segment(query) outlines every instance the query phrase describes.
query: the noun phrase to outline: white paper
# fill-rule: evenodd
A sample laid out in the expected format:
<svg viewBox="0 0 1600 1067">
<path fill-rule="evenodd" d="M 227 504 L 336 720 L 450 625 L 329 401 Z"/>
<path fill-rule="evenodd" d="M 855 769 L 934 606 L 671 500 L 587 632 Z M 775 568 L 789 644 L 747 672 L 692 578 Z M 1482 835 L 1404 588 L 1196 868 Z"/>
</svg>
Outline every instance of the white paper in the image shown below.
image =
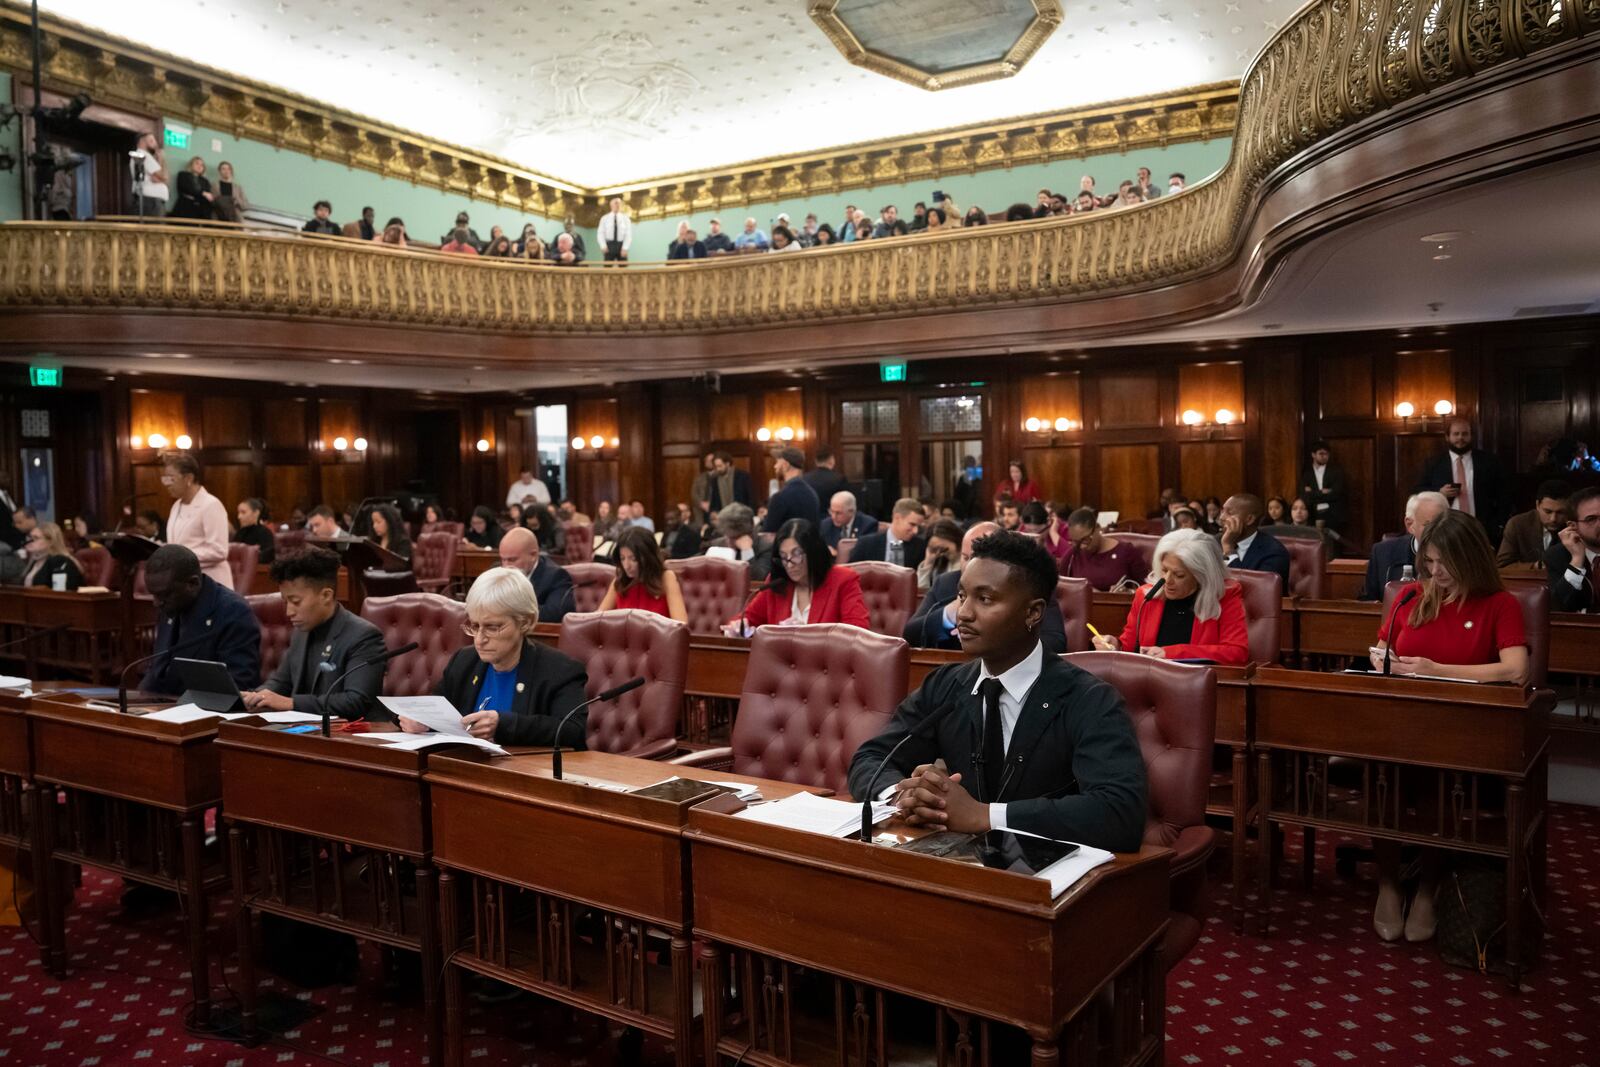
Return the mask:
<svg viewBox="0 0 1600 1067">
<path fill-rule="evenodd" d="M 780 800 L 745 809 L 735 816 L 771 825 L 842 838 L 859 832 L 861 824 L 861 806 L 854 802 L 821 797 L 808 793 L 798 793 Z M 891 817 L 898 811 L 892 804 L 873 804 L 874 825 Z"/>
<path fill-rule="evenodd" d="M 737 559 L 737 553 L 733 548 L 724 546 L 713 546 L 706 549 L 704 554 L 709 558 L 723 559 L 733 561 Z"/>
<path fill-rule="evenodd" d="M 440 696 L 428 695 L 411 697 L 380 697 L 379 701 L 390 712 L 413 720 L 441 734 L 464 737 L 469 735 L 469 731 L 462 724 L 462 715 L 448 700 Z"/>
<path fill-rule="evenodd" d="M 283 711 L 266 711 L 253 713 L 265 722 L 273 724 L 295 724 L 321 721 L 320 715 L 294 710 L 285 710 Z"/>
<path fill-rule="evenodd" d="M 1053 897 L 1060 895 L 1093 869 L 1111 861 L 1114 857 L 1111 852 L 1087 846 L 1080 845 L 1075 853 L 1065 857 L 1041 871 L 1034 876 L 1049 880 Z"/>
<path fill-rule="evenodd" d="M 464 744 L 479 748 L 497 755 L 510 755 L 503 748 L 496 744 L 465 734 L 459 736 L 441 733 L 431 733 L 418 735 L 404 735 L 403 739 L 394 741 L 388 746 L 393 749 L 413 751 L 451 744 Z M 381 735 L 369 734 L 365 736 L 373 737 Z"/>
<path fill-rule="evenodd" d="M 181 723 L 208 718 L 215 718 L 222 717 L 215 713 L 206 711 L 195 704 L 191 703 L 176 706 L 147 714 L 143 717 L 148 720 Z"/>
<path fill-rule="evenodd" d="M 1096 524 L 1104 529 L 1114 526 L 1120 517 L 1120 511 L 1101 511 L 1097 513 Z"/>
<path fill-rule="evenodd" d="M 0 688 L 9 689 L 26 689 L 31 687 L 31 680 L 25 678 L 13 676 L 0 676 Z"/>
</svg>

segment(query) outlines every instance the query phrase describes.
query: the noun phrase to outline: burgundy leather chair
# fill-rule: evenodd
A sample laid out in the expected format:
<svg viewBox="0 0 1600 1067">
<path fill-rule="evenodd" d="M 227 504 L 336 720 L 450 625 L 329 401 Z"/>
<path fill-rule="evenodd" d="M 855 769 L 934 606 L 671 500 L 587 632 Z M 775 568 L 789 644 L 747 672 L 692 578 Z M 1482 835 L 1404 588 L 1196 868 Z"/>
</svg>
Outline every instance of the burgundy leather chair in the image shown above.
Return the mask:
<svg viewBox="0 0 1600 1067">
<path fill-rule="evenodd" d="M 861 593 L 869 614 L 869 627 L 873 632 L 893 636 L 901 636 L 907 622 L 915 612 L 919 602 L 915 569 L 881 561 L 864 561 L 845 565 L 859 576 Z"/>
<path fill-rule="evenodd" d="M 1516 597 L 1522 610 L 1523 621 L 1529 649 L 1529 685 L 1538 688 L 1546 687 L 1548 680 L 1548 667 L 1551 638 L 1549 595 L 1548 586 L 1541 584 L 1515 583 L 1508 586 L 1508 590 Z M 1394 601 L 1402 582 L 1392 581 L 1385 585 L 1383 604 L 1383 618 L 1388 619 L 1393 609 Z M 1376 644 L 1376 628 L 1371 643 Z"/>
<path fill-rule="evenodd" d="M 676 751 L 676 730 L 687 676 L 690 636 L 687 625 L 650 611 L 620 610 L 602 613 L 578 611 L 562 618 L 558 649 L 585 665 L 588 678 L 586 689 L 588 698 L 636 677 L 643 677 L 646 684 L 610 702 L 592 704 L 587 712 L 587 748 L 641 758 L 662 758 Z"/>
<path fill-rule="evenodd" d="M 565 529 L 566 537 L 564 555 L 565 562 L 571 564 L 592 562 L 594 554 L 594 534 L 592 525 L 584 524 L 568 524 Z"/>
<path fill-rule="evenodd" d="M 1092 590 L 1087 579 L 1064 577 L 1057 578 L 1056 600 L 1063 619 L 1066 635 L 1066 646 L 1069 653 L 1089 651 L 1092 646 L 1092 636 L 1088 630 L 1092 597 Z"/>
<path fill-rule="evenodd" d="M 83 584 L 115 589 L 116 562 L 109 550 L 103 547 L 87 546 L 77 550 L 74 555 L 83 576 Z"/>
<path fill-rule="evenodd" d="M 907 690 L 910 649 L 902 639 L 873 633 L 845 623 L 758 628 L 754 637 L 729 747 L 690 754 L 673 762 L 823 788 L 848 798 L 848 768 L 858 745 L 882 732 Z"/>
<path fill-rule="evenodd" d="M 365 570 L 362 579 L 365 597 L 390 597 L 421 592 L 413 571 L 399 571 Z"/>
<path fill-rule="evenodd" d="M 721 635 L 721 624 L 738 617 L 749 594 L 749 564 L 745 561 L 735 561 L 706 557 L 693 557 L 686 559 L 666 561 L 666 567 L 677 574 L 688 617 L 691 632 L 697 634 Z"/>
<path fill-rule="evenodd" d="M 596 612 L 617 574 L 617 568 L 609 564 L 593 562 L 567 564 L 564 568 L 572 578 L 574 590 L 574 611 L 581 613 Z"/>
<path fill-rule="evenodd" d="M 851 552 L 853 551 L 857 542 L 857 538 L 845 538 L 841 537 L 837 545 L 836 556 L 836 561 L 846 563 L 849 561 Z"/>
<path fill-rule="evenodd" d="M 235 592 L 242 596 L 247 596 L 251 593 L 257 575 L 260 551 L 258 546 L 236 542 L 228 545 L 228 562 Z"/>
<path fill-rule="evenodd" d="M 1142 556 L 1145 572 L 1149 569 L 1157 545 L 1163 535 L 1134 532 L 1119 531 L 1108 532 L 1107 536 L 1119 542 L 1136 547 Z"/>
<path fill-rule="evenodd" d="M 418 537 L 413 546 L 412 570 L 419 588 L 427 592 L 444 593 L 453 582 L 460 536 L 444 532 L 425 532 Z"/>
<path fill-rule="evenodd" d="M 420 530 L 420 534 L 441 533 L 447 533 L 451 535 L 458 541 L 464 537 L 465 529 L 464 523 L 448 521 L 442 521 L 431 523 L 424 523 Z"/>
<path fill-rule="evenodd" d="M 246 599 L 256 617 L 261 633 L 260 650 L 261 678 L 263 682 L 272 675 L 287 650 L 293 635 L 293 627 L 287 616 L 283 599 L 279 592 L 269 594 L 249 595 Z"/>
<path fill-rule="evenodd" d="M 280 557 L 287 553 L 303 547 L 308 535 L 305 529 L 294 529 L 292 530 L 275 530 L 273 534 L 275 545 L 275 558 Z"/>
<path fill-rule="evenodd" d="M 1277 664 L 1281 650 L 1281 613 L 1282 609 L 1281 578 L 1275 573 L 1229 568 L 1226 572 L 1227 578 L 1240 584 L 1247 621 L 1249 658 L 1254 663 Z"/>
<path fill-rule="evenodd" d="M 1326 597 L 1326 576 L 1328 556 L 1327 542 L 1321 538 L 1291 537 L 1278 537 L 1290 555 L 1290 569 L 1289 588 L 1286 595 L 1311 599 L 1320 599 Z"/>
<path fill-rule="evenodd" d="M 1215 731 L 1216 703 L 1215 672 L 1207 667 L 1174 663 L 1130 653 L 1096 651 L 1069 655 L 1065 660 L 1115 687 L 1122 697 L 1134 725 L 1146 766 L 1148 798 L 1144 844 L 1172 847 L 1170 922 L 1162 943 L 1162 958 L 1168 969 L 1184 958 L 1199 938 L 1205 920 L 1207 862 L 1215 844 L 1216 831 L 1205 823 Z"/>
<path fill-rule="evenodd" d="M 363 602 L 360 615 L 382 630 L 387 647 L 394 648 L 416 640 L 421 647 L 389 661 L 382 692 L 386 696 L 430 695 L 453 653 L 470 642 L 462 628 L 467 619 L 465 604 L 437 594 L 416 592 L 393 596 L 369 596 Z"/>
</svg>

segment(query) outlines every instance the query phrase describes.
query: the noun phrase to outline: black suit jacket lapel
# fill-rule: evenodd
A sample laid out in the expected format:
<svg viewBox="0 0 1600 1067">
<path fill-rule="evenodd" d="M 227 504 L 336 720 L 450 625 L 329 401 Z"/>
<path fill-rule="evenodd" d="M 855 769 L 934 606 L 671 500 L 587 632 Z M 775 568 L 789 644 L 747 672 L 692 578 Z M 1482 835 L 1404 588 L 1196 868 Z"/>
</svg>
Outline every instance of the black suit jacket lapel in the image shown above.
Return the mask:
<svg viewBox="0 0 1600 1067">
<path fill-rule="evenodd" d="M 1021 711 L 1006 753 L 1007 770 L 1002 776 L 1003 784 L 1000 796 L 995 800 L 1003 800 L 1007 794 L 1015 791 L 1023 776 L 1027 763 L 1046 731 L 1065 708 L 1052 668 L 1052 657 L 1046 653 L 1044 666 Z"/>
</svg>

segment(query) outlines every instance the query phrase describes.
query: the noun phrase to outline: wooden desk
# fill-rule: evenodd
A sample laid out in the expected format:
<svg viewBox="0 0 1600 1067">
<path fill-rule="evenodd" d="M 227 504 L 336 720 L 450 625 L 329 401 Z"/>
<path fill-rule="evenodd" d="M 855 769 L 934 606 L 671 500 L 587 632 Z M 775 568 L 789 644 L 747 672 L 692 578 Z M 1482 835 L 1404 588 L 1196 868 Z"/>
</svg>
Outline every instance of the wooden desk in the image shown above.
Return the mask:
<svg viewBox="0 0 1600 1067">
<path fill-rule="evenodd" d="M 440 964 L 438 914 L 427 788 L 423 780 L 429 753 L 391 750 L 384 743 L 357 735 L 295 734 L 231 722 L 220 725 L 217 739 L 236 909 L 242 1024 L 248 1041 L 255 1039 L 257 986 L 254 967 L 254 912 L 270 913 L 420 954 L 424 1019 L 430 1062 L 438 1064 L 443 1047 L 438 987 Z"/>
<path fill-rule="evenodd" d="M 901 1063 L 1017 1064 L 995 1045 L 1003 1025 L 1024 1030 L 1034 1067 L 1058 1064 L 1145 1064 L 1161 1061 L 1164 1038 L 1164 981 L 1158 943 L 1167 923 L 1169 850 L 1147 849 L 1096 870 L 1055 900 L 1043 880 L 888 848 L 761 825 L 712 810 L 729 804 L 721 799 L 691 809 L 687 833 L 692 868 L 694 931 L 700 950 L 707 1064 L 766 1065 Z"/>
<path fill-rule="evenodd" d="M 1272 851 L 1268 844 L 1271 822 L 1328 828 L 1400 842 L 1503 857 L 1507 864 L 1507 947 L 1514 989 L 1523 963 L 1521 938 L 1526 900 L 1543 901 L 1549 712 L 1555 700 L 1552 691 L 1366 675 L 1315 674 L 1264 667 L 1253 678 L 1259 802 L 1262 819 L 1259 877 L 1264 929 L 1270 915 Z M 1492 798 L 1504 790 L 1504 804 L 1497 807 Z"/>
<path fill-rule="evenodd" d="M 1357 597 L 1364 582 L 1368 563 L 1368 559 L 1333 559 L 1328 562 L 1326 572 L 1326 588 L 1329 599 L 1352 600 Z M 1531 564 L 1517 564 L 1500 569 L 1502 578 L 1510 588 L 1520 585 L 1545 585 L 1548 580 L 1547 572 L 1541 567 Z"/>
<path fill-rule="evenodd" d="M 501 565 L 498 550 L 481 548 L 463 544 L 458 547 L 456 559 L 456 571 L 454 575 L 458 582 L 463 593 L 470 588 L 475 579 L 487 570 Z"/>
<path fill-rule="evenodd" d="M 38 854 L 46 867 L 53 862 L 80 863 L 108 869 L 126 879 L 176 892 L 183 899 L 193 991 L 195 1025 L 207 1024 L 210 1007 L 209 958 L 205 936 L 208 891 L 227 884 L 221 861 L 210 863 L 204 849 L 205 816 L 221 802 L 220 768 L 214 740 L 219 720 L 211 718 L 179 724 L 90 708 L 80 696 L 34 698 L 25 711 L 30 729 L 34 779 L 46 804 L 56 790 L 64 800 L 60 822 L 51 818 L 37 819 Z M 53 974 L 66 972 L 64 915 L 52 907 L 46 941 Z"/>
<path fill-rule="evenodd" d="M 461 986 L 462 970 L 484 974 L 538 994 L 674 1040 L 678 1067 L 694 1064 L 694 996 L 688 853 L 681 836 L 694 799 L 675 802 L 640 797 L 584 783 L 600 781 L 636 788 L 672 777 L 752 782 L 761 780 L 592 752 L 564 754 L 565 781 L 551 779 L 548 753 L 521 755 L 480 763 L 434 758 L 426 776 L 432 800 L 435 863 L 439 866 L 444 950 L 449 961 L 445 979 L 447 1065 L 459 1065 L 465 1021 Z M 797 786 L 760 781 L 764 797 L 775 799 L 801 791 Z M 651 942 L 669 942 L 665 965 L 652 962 Z"/>
<path fill-rule="evenodd" d="M 270 572 L 271 564 L 258 564 L 252 583 L 251 589 L 245 592 L 251 595 L 271 594 L 279 592 L 278 584 L 272 581 Z M 348 608 L 351 602 L 350 597 L 349 576 L 347 570 L 341 566 L 336 579 L 336 598 Z"/>
<path fill-rule="evenodd" d="M 1600 676 L 1600 615 L 1558 612 L 1552 612 L 1549 670 L 1592 678 Z"/>
<path fill-rule="evenodd" d="M 115 592 L 89 593 L 34 587 L 11 587 L 0 589 L 0 623 L 10 640 L 23 636 L 26 631 L 65 625 L 66 631 L 32 642 L 17 651 L 17 658 L 30 662 L 30 672 L 38 667 L 49 668 L 99 684 L 113 679 L 120 665 L 125 620 L 121 595 Z M 134 599 L 131 616 L 135 628 L 155 626 L 154 601 Z"/>
<path fill-rule="evenodd" d="M 1301 599 L 1295 604 L 1298 635 L 1298 652 L 1302 655 L 1315 654 L 1353 657 L 1364 660 L 1369 647 L 1376 643 L 1378 631 L 1382 623 L 1382 605 L 1376 602 L 1350 600 L 1321 600 Z"/>
<path fill-rule="evenodd" d="M 1252 811 L 1251 767 L 1248 757 L 1253 745 L 1254 725 L 1249 680 L 1258 665 L 1253 664 L 1242 667 L 1218 665 L 1212 667 L 1217 679 L 1216 702 L 1216 744 L 1230 751 L 1230 772 L 1222 777 L 1214 776 L 1206 810 L 1207 815 L 1229 819 L 1231 823 L 1233 883 L 1231 898 L 1235 928 L 1242 931 L 1245 919 L 1244 888 L 1248 870 L 1248 828 Z"/>
</svg>

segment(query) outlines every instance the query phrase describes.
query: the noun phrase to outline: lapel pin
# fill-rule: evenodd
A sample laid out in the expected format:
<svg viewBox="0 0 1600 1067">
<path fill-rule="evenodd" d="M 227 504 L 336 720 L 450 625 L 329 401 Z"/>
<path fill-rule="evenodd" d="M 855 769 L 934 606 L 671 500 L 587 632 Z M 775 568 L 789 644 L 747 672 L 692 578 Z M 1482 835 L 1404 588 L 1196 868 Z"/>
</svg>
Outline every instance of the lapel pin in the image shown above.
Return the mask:
<svg viewBox="0 0 1600 1067">
<path fill-rule="evenodd" d="M 324 655 L 331 654 L 332 648 L 331 644 L 324 647 Z"/>
<path fill-rule="evenodd" d="M 1467 630 L 1473 628 L 1473 622 L 1469 620 L 1470 621 L 1466 621 L 1464 625 Z"/>
<path fill-rule="evenodd" d="M 525 691 L 525 683 L 518 682 L 516 686 L 516 690 L 519 694 Z"/>
<path fill-rule="evenodd" d="M 472 679 L 472 684 L 477 685 L 479 681 L 479 676 L 474 675 Z"/>
<path fill-rule="evenodd" d="M 1049 707 L 1049 703 L 1047 702 L 1043 702 L 1042 704 L 1042 708 L 1044 709 L 1048 709 Z"/>
<path fill-rule="evenodd" d="M 205 625 L 208 627 L 212 626 L 212 619 L 208 618 L 205 622 Z"/>
</svg>

